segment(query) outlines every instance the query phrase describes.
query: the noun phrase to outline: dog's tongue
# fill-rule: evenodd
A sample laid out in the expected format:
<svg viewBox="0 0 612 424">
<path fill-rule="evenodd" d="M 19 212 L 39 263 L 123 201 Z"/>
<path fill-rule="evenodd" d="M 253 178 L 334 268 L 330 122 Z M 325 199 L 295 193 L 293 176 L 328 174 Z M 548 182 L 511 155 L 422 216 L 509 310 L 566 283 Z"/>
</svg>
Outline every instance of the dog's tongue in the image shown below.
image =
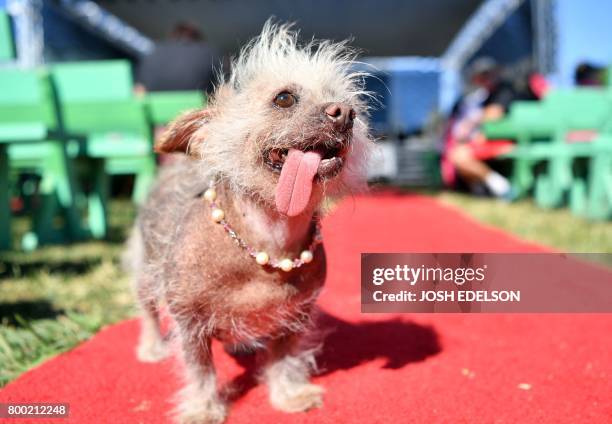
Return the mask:
<svg viewBox="0 0 612 424">
<path fill-rule="evenodd" d="M 316 174 L 322 158 L 318 152 L 312 151 L 305 152 L 295 149 L 290 149 L 283 166 L 275 194 L 275 200 L 278 211 L 289 216 L 296 216 L 302 213 L 308 205 L 312 190 L 313 179 Z"/>
</svg>

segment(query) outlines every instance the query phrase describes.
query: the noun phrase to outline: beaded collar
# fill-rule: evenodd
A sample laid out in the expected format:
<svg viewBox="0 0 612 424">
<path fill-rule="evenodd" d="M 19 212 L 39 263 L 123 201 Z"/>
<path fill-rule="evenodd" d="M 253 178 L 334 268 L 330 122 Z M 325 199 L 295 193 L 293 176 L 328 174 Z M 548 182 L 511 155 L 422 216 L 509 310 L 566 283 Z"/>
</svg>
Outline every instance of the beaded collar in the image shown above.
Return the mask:
<svg viewBox="0 0 612 424">
<path fill-rule="evenodd" d="M 313 254 L 316 246 L 322 242 L 322 237 L 320 229 L 320 220 L 315 218 L 315 229 L 313 238 L 307 249 L 302 251 L 298 257 L 293 259 L 289 258 L 271 258 L 268 253 L 262 250 L 258 250 L 251 246 L 242 238 L 237 234 L 225 219 L 225 213 L 216 201 L 217 199 L 217 194 L 213 184 L 211 183 L 210 187 L 204 192 L 203 197 L 209 204 L 211 211 L 211 219 L 216 223 L 220 224 L 223 228 L 239 247 L 244 250 L 260 265 L 282 270 L 288 272 L 301 267 L 309 263 L 313 260 Z"/>
</svg>

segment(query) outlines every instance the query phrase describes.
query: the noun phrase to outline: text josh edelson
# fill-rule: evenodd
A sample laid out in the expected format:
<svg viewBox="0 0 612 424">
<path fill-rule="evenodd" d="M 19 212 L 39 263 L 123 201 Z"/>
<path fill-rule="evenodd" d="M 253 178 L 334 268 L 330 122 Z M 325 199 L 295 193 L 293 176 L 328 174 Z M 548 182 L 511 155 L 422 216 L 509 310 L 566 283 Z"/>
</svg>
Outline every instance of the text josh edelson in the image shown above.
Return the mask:
<svg viewBox="0 0 612 424">
<path fill-rule="evenodd" d="M 427 267 L 423 265 L 419 267 L 410 267 L 406 265 L 397 265 L 392 268 L 374 268 L 372 275 L 372 285 L 381 286 L 386 282 L 395 281 L 404 282 L 414 287 L 419 281 L 434 282 L 451 282 L 460 288 L 467 282 L 475 282 L 482 283 L 485 279 L 486 266 L 475 268 L 459 268 Z M 372 299 L 377 302 L 431 302 L 435 301 L 454 302 L 520 302 L 521 295 L 520 290 L 463 290 L 423 290 L 419 292 L 404 290 L 394 293 L 387 293 L 382 290 L 372 292 Z"/>
</svg>

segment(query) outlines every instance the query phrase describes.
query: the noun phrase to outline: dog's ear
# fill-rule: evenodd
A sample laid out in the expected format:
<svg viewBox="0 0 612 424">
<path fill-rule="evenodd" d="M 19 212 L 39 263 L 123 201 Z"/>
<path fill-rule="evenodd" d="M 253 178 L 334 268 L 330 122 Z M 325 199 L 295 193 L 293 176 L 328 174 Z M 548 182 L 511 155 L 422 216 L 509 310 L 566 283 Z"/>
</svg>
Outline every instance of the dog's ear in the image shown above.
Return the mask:
<svg viewBox="0 0 612 424">
<path fill-rule="evenodd" d="M 154 149 L 157 153 L 165 153 L 182 152 L 190 155 L 194 155 L 196 151 L 195 147 L 199 144 L 204 141 L 205 136 L 204 131 L 206 125 L 209 121 L 212 114 L 212 110 L 207 108 L 185 112 L 173 121 L 155 144 Z"/>
</svg>

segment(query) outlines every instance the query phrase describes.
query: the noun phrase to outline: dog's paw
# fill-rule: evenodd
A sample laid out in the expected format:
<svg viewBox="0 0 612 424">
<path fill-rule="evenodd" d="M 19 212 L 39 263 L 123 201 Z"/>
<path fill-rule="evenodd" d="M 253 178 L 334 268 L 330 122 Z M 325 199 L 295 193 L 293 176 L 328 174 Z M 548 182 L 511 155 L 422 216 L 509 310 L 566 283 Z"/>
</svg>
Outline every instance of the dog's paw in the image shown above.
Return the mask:
<svg viewBox="0 0 612 424">
<path fill-rule="evenodd" d="M 220 402 L 208 402 L 204 404 L 196 403 L 190 400 L 189 405 L 185 404 L 181 405 L 178 417 L 178 424 L 220 424 L 225 421 L 227 414 L 227 408 L 225 404 Z"/>
<path fill-rule="evenodd" d="M 152 363 L 160 361 L 164 359 L 169 356 L 170 352 L 169 347 L 166 342 L 162 341 L 155 341 L 151 343 L 141 343 L 139 344 L 136 352 L 138 360 L 142 362 L 148 363 Z"/>
<path fill-rule="evenodd" d="M 286 387 L 285 390 L 276 390 L 271 394 L 270 399 L 272 406 L 279 410 L 290 413 L 301 412 L 316 408 L 322 407 L 323 403 L 323 397 L 324 389 L 320 386 L 312 384 L 300 384 L 298 385 Z"/>
</svg>

